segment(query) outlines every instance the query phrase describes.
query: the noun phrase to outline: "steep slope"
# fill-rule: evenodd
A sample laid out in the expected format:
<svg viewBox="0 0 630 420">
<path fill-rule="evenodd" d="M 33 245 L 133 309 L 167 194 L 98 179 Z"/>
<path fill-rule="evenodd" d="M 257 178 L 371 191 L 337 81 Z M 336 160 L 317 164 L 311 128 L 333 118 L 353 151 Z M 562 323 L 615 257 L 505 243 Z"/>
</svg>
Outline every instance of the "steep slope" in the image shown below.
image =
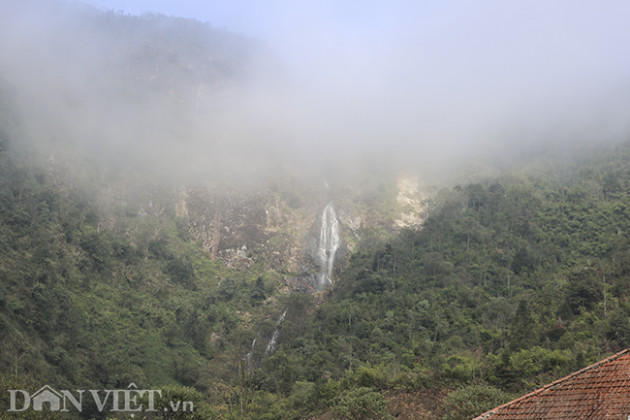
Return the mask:
<svg viewBox="0 0 630 420">
<path fill-rule="evenodd" d="M 376 252 L 355 252 L 326 303 L 310 308 L 314 316 L 301 327 L 300 338 L 280 342 L 279 349 L 290 359 L 306 360 L 306 365 L 294 364 L 294 376 L 314 383 L 312 408 L 328 406 L 327 388 L 346 396 L 338 404 L 376 404 L 376 398 L 362 398 L 354 393 L 359 386 L 377 390 L 449 387 L 457 390 L 445 398 L 441 411 L 448 418 L 467 418 L 510 398 L 509 393 L 527 391 L 629 345 L 627 317 L 630 313 L 628 297 L 630 291 L 628 241 L 630 192 L 630 147 L 626 144 L 615 147 L 585 150 L 582 158 L 567 165 L 545 160 L 524 166 L 498 178 L 441 191 L 437 207 L 419 231 L 404 231 L 394 240 L 383 244 Z"/>
<path fill-rule="evenodd" d="M 86 389 L 125 388 L 132 382 L 144 387 L 186 386 L 184 392 L 203 393 L 198 412 L 217 411 L 226 415 L 249 409 L 253 395 L 245 363 L 250 352 L 259 362 L 273 357 L 272 338 L 281 339 L 279 316 L 286 312 L 289 324 L 308 295 L 290 295 L 289 290 L 312 288 L 311 280 L 322 270 L 316 258 L 322 210 L 332 198 L 337 204 L 340 237 L 337 266 L 326 266 L 327 274 L 335 279 L 356 242 L 394 234 L 397 210 L 393 177 L 379 180 L 382 191 L 374 193 L 368 181 L 355 182 L 353 189 L 340 183 L 325 188 L 320 178 L 275 171 L 252 183 L 240 168 L 250 162 L 245 154 L 235 170 L 232 145 L 213 124 L 225 117 L 223 111 L 206 121 L 206 112 L 230 95 L 238 104 L 239 89 L 248 84 L 248 63 L 260 54 L 256 44 L 193 21 L 156 16 L 134 17 L 76 7 L 68 3 L 33 0 L 9 5 L 2 17 L 2 55 L 0 66 L 0 371 L 7 388 L 36 390 L 44 383 L 59 388 Z M 102 415 L 93 406 L 79 415 L 86 418 Z M 254 173 L 274 166 L 268 161 Z M 8 401 L 1 399 L 0 406 L 4 414 Z M 261 351 L 250 344 L 257 337 Z M 213 147 L 203 146 L 209 137 Z"/>
<path fill-rule="evenodd" d="M 290 274 L 262 256 L 276 245 L 214 259 L 202 241 L 192 239 L 191 215 L 178 214 L 177 196 L 153 191 L 153 207 L 141 208 L 131 202 L 122 207 L 97 207 L 97 196 L 55 184 L 48 172 L 34 170 L 8 150 L 0 154 L 2 218 L 0 319 L 3 341 L 0 362 L 4 376 L 17 373 L 23 382 L 89 387 L 124 386 L 130 381 L 157 387 L 176 382 L 196 389 L 217 415 L 300 417 L 334 406 L 336 416 L 360 400 L 365 410 L 381 410 L 389 397 L 391 410 L 404 413 L 404 406 L 421 407 L 426 394 L 445 395 L 445 389 L 464 387 L 446 396 L 441 411 L 457 418 L 461 401 L 473 398 L 493 406 L 510 395 L 498 391 L 523 392 L 629 344 L 628 315 L 628 203 L 630 147 L 621 144 L 565 166 L 536 164 L 488 181 L 442 190 L 422 230 L 406 230 L 395 236 L 365 234 L 354 243 L 345 269 L 337 274 L 334 289 L 319 298 L 285 289 Z M 421 391 L 407 394 L 393 391 L 401 388 Z M 470 409 L 469 414 L 486 408 L 483 404 Z"/>
<path fill-rule="evenodd" d="M 212 259 L 220 259 L 233 268 L 250 269 L 255 260 L 283 274 L 290 288 L 318 289 L 316 278 L 322 270 L 317 241 L 322 211 L 331 200 L 338 215 L 341 240 L 334 254 L 339 254 L 338 265 L 343 265 L 345 252 L 370 229 L 378 229 L 381 236 L 395 232 L 392 220 L 405 211 L 405 217 L 417 217 L 424 210 L 419 200 L 410 210 L 390 196 L 397 174 L 389 172 L 379 183 L 380 192 L 374 193 L 369 181 L 329 168 L 322 175 L 285 150 L 290 149 L 286 134 L 266 125 L 269 118 L 266 109 L 274 106 L 270 96 L 281 96 L 283 91 L 274 84 L 282 71 L 273 54 L 260 43 L 193 20 L 147 15 L 140 17 L 101 11 L 64 1 L 29 0 L 7 6 L 0 25 L 0 48 L 7 53 L 0 56 L 0 89 L 5 117 L 2 129 L 11 141 L 12 153 L 36 171 L 46 174 L 48 182 L 61 190 L 84 191 L 100 210 L 99 228 L 113 228 L 120 212 L 162 217 L 175 206 L 175 215 L 187 223 L 192 240 L 199 241 Z M 327 187 L 323 175 L 330 179 Z"/>
</svg>

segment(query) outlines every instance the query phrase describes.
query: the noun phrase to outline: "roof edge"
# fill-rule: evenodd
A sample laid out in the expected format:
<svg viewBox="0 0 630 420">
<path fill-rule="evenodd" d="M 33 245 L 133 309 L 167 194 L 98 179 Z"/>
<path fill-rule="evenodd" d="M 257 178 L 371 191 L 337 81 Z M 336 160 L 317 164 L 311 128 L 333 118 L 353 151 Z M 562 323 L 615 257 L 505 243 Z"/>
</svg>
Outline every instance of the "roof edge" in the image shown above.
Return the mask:
<svg viewBox="0 0 630 420">
<path fill-rule="evenodd" d="M 600 366 L 601 365 L 609 362 L 625 354 L 630 353 L 630 348 L 627 348 L 619 352 L 599 361 L 585 367 L 566 376 L 552 382 L 544 386 L 513 400 L 487 411 L 476 417 L 472 420 L 483 420 L 503 409 L 511 405 L 533 396 L 541 393 L 561 383 L 570 379 L 575 376 L 582 374 L 584 372 Z"/>
</svg>

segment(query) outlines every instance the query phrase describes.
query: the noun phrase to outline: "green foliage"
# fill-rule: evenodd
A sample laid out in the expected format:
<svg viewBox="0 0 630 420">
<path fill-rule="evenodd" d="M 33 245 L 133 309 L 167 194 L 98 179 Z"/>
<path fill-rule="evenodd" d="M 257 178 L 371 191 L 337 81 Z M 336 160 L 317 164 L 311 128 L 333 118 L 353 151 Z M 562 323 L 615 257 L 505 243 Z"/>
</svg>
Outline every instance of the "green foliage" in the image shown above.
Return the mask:
<svg viewBox="0 0 630 420">
<path fill-rule="evenodd" d="M 165 272 L 169 275 L 173 282 L 178 282 L 182 284 L 187 286 L 191 286 L 193 282 L 194 276 L 194 270 L 191 262 L 184 258 L 175 258 L 168 262 L 165 268 Z"/>
<path fill-rule="evenodd" d="M 371 419 L 378 420 L 391 418 L 386 409 L 386 399 L 380 394 L 367 387 L 359 387 L 344 392 L 341 394 L 332 409 L 335 420 L 367 420 Z"/>
<path fill-rule="evenodd" d="M 500 390 L 490 386 L 485 385 L 473 384 L 459 389 L 448 394 L 443 403 L 442 408 L 444 420 L 458 420 L 471 418 L 510 400 L 510 396 Z"/>
<path fill-rule="evenodd" d="M 625 348 L 630 347 L 630 307 L 627 302 L 622 302 L 609 316 L 605 331 L 607 339 L 617 348 Z"/>
<path fill-rule="evenodd" d="M 161 418 L 305 418 L 326 411 L 340 419 L 387 418 L 385 396 L 390 390 L 455 389 L 443 402 L 444 418 L 466 418 L 506 401 L 510 396 L 524 393 L 630 345 L 630 253 L 630 158 L 630 146 L 623 145 L 568 167 L 514 172 L 492 180 L 443 190 L 435 197 L 436 205 L 421 230 L 404 230 L 394 237 L 366 229 L 331 291 L 315 296 L 303 293 L 284 294 L 277 290 L 285 275 L 258 261 L 250 271 L 231 270 L 209 256 L 189 235 L 185 220 L 175 217 L 173 197 L 164 196 L 164 213 L 139 215 L 142 201 L 126 203 L 123 208 L 94 205 L 97 197 L 51 181 L 47 172 L 27 167 L 8 150 L 0 150 L 0 369 L 4 383 L 31 387 L 44 383 L 83 388 L 127 387 L 130 382 L 163 389 L 166 398 L 194 402 L 195 413 L 159 411 Z M 382 215 L 393 212 L 380 197 L 391 192 L 380 183 L 377 191 L 364 193 L 358 206 L 379 206 Z M 277 331 L 275 351 L 268 350 L 269 340 Z M 299 200 L 286 195 L 290 206 L 299 206 Z"/>
<path fill-rule="evenodd" d="M 518 306 L 510 327 L 509 336 L 510 343 L 509 346 L 510 350 L 515 351 L 524 348 L 528 348 L 534 345 L 538 340 L 536 332 L 537 327 L 526 299 L 520 299 Z"/>
<path fill-rule="evenodd" d="M 600 354 L 622 348 L 628 344 L 627 276 L 630 259 L 621 250 L 630 245 L 621 233 L 630 227 L 626 213 L 630 203 L 630 174 L 624 169 L 630 159 L 630 150 L 621 146 L 613 163 L 595 154 L 591 161 L 567 170 L 506 176 L 491 183 L 480 183 L 443 192 L 434 211 L 421 231 L 403 231 L 396 239 L 357 250 L 326 301 L 318 306 L 307 326 L 282 343 L 284 352 L 306 362 L 295 369 L 296 376 L 315 381 L 325 375 L 344 380 L 351 389 L 362 387 L 381 388 L 479 384 L 483 392 L 494 386 L 517 393 L 525 392 L 586 365 Z M 623 171 L 614 194 L 601 195 L 593 184 L 593 171 Z"/>
<path fill-rule="evenodd" d="M 198 391 L 192 388 L 176 385 L 162 386 L 160 390 L 161 395 L 154 395 L 155 399 L 155 407 L 157 414 L 157 418 L 167 420 L 206 420 L 219 418 L 218 414 L 213 410 L 204 402 L 202 394 Z M 141 402 L 145 406 L 149 406 L 148 396 Z"/>
<path fill-rule="evenodd" d="M 377 388 L 383 388 L 386 384 L 386 379 L 384 374 L 368 365 L 360 366 L 356 371 L 354 371 L 351 377 L 352 382 L 356 383 L 360 387 Z"/>
<path fill-rule="evenodd" d="M 603 298 L 603 287 L 600 280 L 594 270 L 588 269 L 582 269 L 577 272 L 571 273 L 567 290 L 567 303 L 575 315 L 582 310 L 590 310 Z"/>
<path fill-rule="evenodd" d="M 27 392 L 31 395 L 37 391 L 41 386 L 34 378 L 29 375 L 10 375 L 0 374 L 0 388 L 2 391 L 2 397 L 0 400 L 0 420 L 13 420 L 17 419 L 32 420 L 54 420 L 67 418 L 65 413 L 50 411 L 44 411 L 40 412 L 29 409 L 23 411 L 13 412 L 9 412 L 10 406 L 10 400 L 8 390 L 22 390 Z M 16 409 L 21 410 L 23 402 L 19 394 L 16 398 Z"/>
</svg>

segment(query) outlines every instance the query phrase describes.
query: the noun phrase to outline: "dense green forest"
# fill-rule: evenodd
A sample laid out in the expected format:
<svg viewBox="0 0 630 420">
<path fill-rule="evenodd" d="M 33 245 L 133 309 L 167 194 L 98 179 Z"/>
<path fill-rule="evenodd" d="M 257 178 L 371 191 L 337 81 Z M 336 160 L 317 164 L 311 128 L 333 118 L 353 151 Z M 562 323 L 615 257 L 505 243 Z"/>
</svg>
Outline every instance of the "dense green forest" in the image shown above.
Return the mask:
<svg viewBox="0 0 630 420">
<path fill-rule="evenodd" d="M 104 210 L 94 205 L 90 194 L 54 185 L 45 170 L 32 167 L 13 154 L 5 137 L 0 158 L 0 288 L 1 371 L 4 385 L 34 387 L 44 382 L 63 388 L 124 388 L 131 382 L 154 387 L 167 387 L 195 396 L 198 418 L 303 418 L 326 411 L 338 418 L 359 418 L 362 412 L 384 416 L 387 396 L 396 391 L 434 390 L 443 397 L 441 413 L 446 418 L 463 418 L 562 376 L 627 346 L 630 339 L 629 269 L 630 145 L 603 146 L 570 163 L 538 162 L 482 182 L 445 189 L 436 194 L 432 214 L 420 230 L 404 230 L 386 242 L 359 244 L 331 290 L 323 295 L 280 292 L 282 274 L 258 264 L 248 271 L 231 270 L 214 260 L 189 238 L 186 223 L 175 216 L 173 202 L 161 216 L 139 216 L 136 208 L 118 209 L 113 226 L 103 224 Z M 279 331 L 275 352 L 266 348 L 275 329 Z M 87 418 L 101 413 L 83 412 Z M 286 309 L 284 322 L 277 322 Z"/>
<path fill-rule="evenodd" d="M 358 399 L 358 390 L 365 388 L 375 391 L 444 387 L 452 391 L 443 402 L 444 418 L 464 418 L 567 374 L 629 345 L 630 336 L 629 307 L 628 200 L 630 149 L 627 144 L 614 147 L 589 148 L 573 162 L 565 163 L 548 159 L 522 166 L 497 178 L 442 191 L 437 195 L 434 212 L 419 231 L 404 231 L 374 252 L 356 251 L 334 289 L 319 306 L 304 298 L 306 309 L 290 310 L 280 351 L 251 374 L 251 384 L 260 391 L 294 393 L 296 380 L 309 390 L 310 410 L 324 409 L 339 394 Z M 340 396 L 336 403 L 349 405 Z"/>
</svg>

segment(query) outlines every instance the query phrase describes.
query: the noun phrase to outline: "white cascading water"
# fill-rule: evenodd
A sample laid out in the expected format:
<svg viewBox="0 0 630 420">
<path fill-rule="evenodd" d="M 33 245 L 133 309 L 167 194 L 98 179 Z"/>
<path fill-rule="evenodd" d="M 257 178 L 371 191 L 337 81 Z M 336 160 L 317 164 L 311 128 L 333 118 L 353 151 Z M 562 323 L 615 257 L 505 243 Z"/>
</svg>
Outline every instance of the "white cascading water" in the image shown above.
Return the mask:
<svg viewBox="0 0 630 420">
<path fill-rule="evenodd" d="M 278 338 L 279 338 L 279 327 L 280 325 L 284 320 L 288 309 L 285 309 L 285 310 L 279 318 L 276 323 L 278 327 L 276 329 L 272 335 L 272 336 L 267 346 L 265 353 L 271 353 L 275 352 L 276 347 Z"/>
<path fill-rule="evenodd" d="M 254 353 L 253 355 L 255 345 L 257 340 L 258 339 L 254 338 L 251 347 L 250 351 L 247 354 L 245 359 L 247 364 L 247 367 L 251 369 L 252 368 L 254 367 Z"/>
<path fill-rule="evenodd" d="M 275 350 L 277 342 L 279 335 L 279 331 L 280 330 L 276 329 L 273 334 L 269 342 L 265 352 L 267 353 L 271 353 L 275 352 Z"/>
<path fill-rule="evenodd" d="M 339 226 L 336 214 L 331 201 L 324 209 L 322 215 L 322 219 L 317 256 L 319 260 L 320 267 L 320 271 L 317 276 L 317 286 L 320 291 L 328 287 L 332 284 L 332 275 L 335 256 L 336 252 L 340 245 Z"/>
</svg>

